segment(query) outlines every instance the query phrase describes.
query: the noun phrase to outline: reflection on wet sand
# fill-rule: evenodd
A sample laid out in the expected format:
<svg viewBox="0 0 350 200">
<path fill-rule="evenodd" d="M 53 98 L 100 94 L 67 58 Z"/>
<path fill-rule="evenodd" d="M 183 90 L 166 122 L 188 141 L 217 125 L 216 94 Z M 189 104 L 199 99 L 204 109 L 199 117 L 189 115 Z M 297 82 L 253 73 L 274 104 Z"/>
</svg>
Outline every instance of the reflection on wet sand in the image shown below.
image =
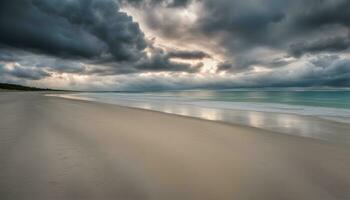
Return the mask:
<svg viewBox="0 0 350 200">
<path fill-rule="evenodd" d="M 171 114 L 177 114 L 177 115 L 194 117 L 214 121 L 220 121 L 243 125 L 267 130 L 277 132 L 306 137 L 336 142 L 350 143 L 350 136 L 348 132 L 350 129 L 350 124 L 344 123 L 340 123 L 324 119 L 318 119 L 317 117 L 294 115 L 296 114 L 289 114 L 240 110 L 230 109 L 212 108 L 201 106 L 182 103 L 178 103 L 163 101 L 141 101 L 118 99 L 107 99 L 85 98 L 82 100 L 95 100 L 113 104 L 116 104 L 124 106 L 144 109 L 158 111 Z M 80 96 L 68 95 L 64 95 L 60 97 L 80 99 Z"/>
<path fill-rule="evenodd" d="M 122 103 L 121 101 L 121 105 L 159 111 L 172 114 L 176 114 L 186 116 L 196 117 L 208 120 L 217 121 L 221 121 L 244 125 L 267 130 L 300 136 L 339 142 L 350 142 L 350 136 L 346 133 L 350 129 L 350 125 L 329 121 L 322 119 L 318 119 L 314 117 L 301 116 L 290 114 L 271 113 L 263 112 L 245 111 L 222 109 L 208 108 L 190 105 L 171 105 L 149 102 L 138 103 L 134 102 Z"/>
</svg>

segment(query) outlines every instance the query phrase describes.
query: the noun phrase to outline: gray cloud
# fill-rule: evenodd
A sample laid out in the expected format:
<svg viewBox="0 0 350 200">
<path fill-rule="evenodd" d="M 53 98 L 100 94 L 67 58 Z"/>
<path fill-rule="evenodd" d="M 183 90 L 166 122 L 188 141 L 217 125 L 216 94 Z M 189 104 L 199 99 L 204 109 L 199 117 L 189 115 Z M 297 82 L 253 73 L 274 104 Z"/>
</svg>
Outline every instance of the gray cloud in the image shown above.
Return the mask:
<svg viewBox="0 0 350 200">
<path fill-rule="evenodd" d="M 247 1 L 233 0 L 30 0 L 2 0 L 0 4 L 0 64 L 10 63 L 16 67 L 10 68 L 1 67 L 0 76 L 32 80 L 39 80 L 55 73 L 83 74 L 91 76 L 112 76 L 148 72 L 179 72 L 198 73 L 203 65 L 199 60 L 206 59 L 220 60 L 216 72 L 225 71 L 229 74 L 239 74 L 237 79 L 190 81 L 174 75 L 171 84 L 153 80 L 152 87 L 157 87 L 158 82 L 172 88 L 210 87 L 215 88 L 262 86 L 349 86 L 349 61 L 347 57 L 350 45 L 350 0 L 251 0 Z M 123 11 L 123 6 L 133 6 L 145 22 L 144 26 L 166 41 L 172 44 L 194 44 L 189 46 L 205 51 L 181 48 L 185 51 L 173 51 L 153 46 L 152 41 L 148 41 L 138 23 L 129 15 Z M 255 66 L 268 69 L 266 73 L 254 73 Z M 186 60 L 194 61 L 198 60 L 198 64 L 187 64 Z M 186 14 L 197 15 L 187 21 Z M 186 10 L 195 6 L 195 10 Z"/>
<path fill-rule="evenodd" d="M 14 47 L 27 49 L 65 57 L 78 57 L 97 58 L 110 55 L 117 60 L 136 60 L 142 55 L 142 51 L 146 46 L 143 35 L 138 25 L 132 21 L 132 18 L 119 10 L 119 6 L 112 0 L 93 0 L 89 1 L 79 0 L 72 1 L 42 0 L 27 0 L 23 1 L 17 0 L 6 0 L 0 2 L 0 43 Z"/>
<path fill-rule="evenodd" d="M 222 62 L 218 64 L 217 67 L 217 71 L 226 71 L 232 69 L 232 66 L 233 64 L 229 62 Z"/>
<path fill-rule="evenodd" d="M 13 62 L 17 60 L 18 59 L 17 56 L 12 53 L 8 51 L 0 51 L 0 62 Z"/>
<path fill-rule="evenodd" d="M 5 68 L 3 64 L 0 64 L 0 75 L 3 76 L 9 76 L 13 78 L 18 78 L 26 80 L 39 80 L 46 77 L 50 76 L 50 74 L 46 72 L 39 68 L 30 68 L 18 65 L 13 66 L 11 69 Z"/>
<path fill-rule="evenodd" d="M 261 64 L 273 67 L 282 67 L 290 63 L 286 62 L 275 62 L 279 60 L 272 57 L 272 60 L 261 63 L 253 52 L 256 49 L 266 48 L 267 49 L 274 49 L 296 57 L 309 53 L 316 54 L 326 52 L 339 52 L 348 51 L 350 44 L 349 36 L 350 24 L 350 2 L 346 0 L 341 0 L 327 1 L 321 0 L 303 1 L 281 0 L 247 1 L 225 0 L 216 1 L 210 0 L 203 0 L 205 10 L 198 21 L 199 32 L 210 37 L 220 34 L 218 41 L 219 46 L 225 46 L 228 51 L 227 56 L 229 60 L 232 56 L 235 60 L 231 66 L 233 70 L 249 70 L 252 65 Z"/>
<path fill-rule="evenodd" d="M 300 10 L 295 14 L 293 23 L 293 27 L 306 31 L 313 31 L 318 28 L 331 25 L 335 25 L 335 24 L 343 26 L 348 27 L 350 26 L 350 1 L 346 0 L 314 0 L 310 1 L 299 1 L 296 5 L 298 6 L 295 8 Z"/>
<path fill-rule="evenodd" d="M 139 6 L 146 7 L 144 6 L 151 7 L 155 6 L 172 7 L 174 8 L 179 7 L 183 7 L 188 5 L 192 0 L 118 0 L 122 3 L 131 4 L 135 6 Z"/>
<path fill-rule="evenodd" d="M 333 31 L 339 31 L 334 25 L 349 28 L 350 22 L 350 2 L 346 0 L 331 0 L 333 1 L 319 0 L 304 1 L 298 0 L 265 0 L 261 1 L 255 0 L 249 1 L 227 0 L 213 1 L 215 0 L 203 0 L 205 11 L 201 12 L 201 16 L 198 22 L 199 28 L 206 34 L 216 34 L 222 32 L 233 42 L 226 43 L 232 49 L 247 47 L 265 46 L 265 45 L 283 48 L 286 42 L 292 41 L 296 38 L 323 30 L 322 28 L 331 28 L 333 25 Z"/>
<path fill-rule="evenodd" d="M 309 42 L 301 42 L 293 44 L 290 47 L 290 51 L 291 55 L 298 57 L 306 53 L 310 53 L 331 52 L 339 52 L 347 50 L 350 48 L 350 35 L 345 37 L 344 36 L 334 37 L 329 37 L 324 39 L 320 39 L 315 41 Z"/>
<path fill-rule="evenodd" d="M 131 78 L 126 80 L 118 89 L 125 90 L 151 90 L 174 89 L 192 89 L 196 88 L 215 89 L 243 88 L 256 87 L 321 87 L 325 86 L 336 87 L 350 87 L 350 59 L 343 59 L 333 55 L 323 55 L 299 67 L 299 71 L 292 71 L 289 69 L 279 69 L 265 73 L 247 73 L 246 75 L 235 77 L 220 77 L 208 79 L 199 79 L 192 77 L 171 77 Z"/>
<path fill-rule="evenodd" d="M 202 51 L 172 51 L 168 53 L 168 56 L 171 58 L 188 59 L 199 59 L 210 58 L 210 55 Z"/>
<path fill-rule="evenodd" d="M 170 61 L 168 56 L 166 55 L 156 54 L 149 59 L 148 59 L 136 64 L 134 68 L 145 71 L 177 71 L 196 72 L 202 66 L 200 65 L 192 66 L 189 64 L 182 63 L 176 62 L 172 62 Z"/>
<path fill-rule="evenodd" d="M 196 64 L 192 65 L 187 63 L 171 61 L 172 56 L 169 56 L 169 54 L 158 48 L 154 48 L 152 51 L 152 56 L 142 59 L 137 62 L 131 63 L 110 63 L 110 67 L 105 67 L 95 70 L 94 70 L 89 73 L 95 73 L 107 75 L 118 74 L 126 74 L 140 72 L 162 72 L 166 71 L 171 72 L 183 72 L 194 73 L 199 71 L 203 64 L 200 62 Z M 114 66 L 117 65 L 117 67 Z"/>
<path fill-rule="evenodd" d="M 349 46 L 348 32 L 350 27 L 350 2 L 346 0 L 334 0 L 330 1 L 322 0 L 313 0 L 309 1 L 295 0 L 253 0 L 249 1 L 229 0 L 203 0 L 199 1 L 190 1 L 189 3 L 200 2 L 202 6 L 202 10 L 198 14 L 196 22 L 190 27 L 184 24 L 188 21 L 179 21 L 179 18 L 171 12 L 156 12 L 158 7 L 153 5 L 159 5 L 162 1 L 157 1 L 157 4 L 149 4 L 144 13 L 144 18 L 147 24 L 152 30 L 156 30 L 164 37 L 175 40 L 188 40 L 193 43 L 194 38 L 206 38 L 209 40 L 216 41 L 217 45 L 226 49 L 226 56 L 229 62 L 234 57 L 237 61 L 233 62 L 232 67 L 241 69 L 245 68 L 249 69 L 254 64 L 260 63 L 259 59 L 255 58 L 254 50 L 260 48 L 273 49 L 293 56 L 298 57 L 306 53 L 339 52 L 347 50 Z M 283 67 L 286 62 L 277 62 L 277 58 L 272 57 L 270 61 L 264 64 L 270 63 L 272 67 Z"/>
<path fill-rule="evenodd" d="M 44 61 L 39 61 L 33 57 L 27 57 L 27 60 L 35 63 L 26 63 L 26 64 L 49 68 L 58 72 L 77 73 L 87 73 L 100 72 L 104 69 L 107 69 L 106 74 L 113 73 L 117 74 L 122 73 L 135 73 L 145 71 L 194 71 L 189 65 L 172 62 L 165 56 L 163 52 L 155 52 L 152 58 L 147 57 L 144 51 L 147 47 L 147 43 L 142 32 L 137 23 L 133 21 L 132 17 L 121 11 L 117 1 L 111 0 L 23 0 L 5 0 L 0 2 L 0 59 L 4 61 L 11 61 L 11 57 L 8 52 L 12 51 L 18 53 L 17 49 L 25 50 L 34 54 L 44 54 L 58 58 L 54 62 L 53 59 L 44 59 Z M 100 67 L 95 70 L 87 71 L 81 64 L 86 63 L 111 66 L 106 68 Z M 180 2 L 174 0 L 173 4 L 179 4 Z"/>
<path fill-rule="evenodd" d="M 205 11 L 201 13 L 202 15 L 198 22 L 198 26 L 203 33 L 213 35 L 222 32 L 229 34 L 224 34 L 229 38 L 223 38 L 224 40 L 231 39 L 227 44 L 232 48 L 249 46 L 254 45 L 260 45 L 265 43 L 272 42 L 269 34 L 270 30 L 285 20 L 286 16 L 286 4 L 283 4 L 277 1 L 270 0 L 260 1 L 249 1 L 227 0 L 213 1 L 215 0 L 203 0 Z"/>
</svg>

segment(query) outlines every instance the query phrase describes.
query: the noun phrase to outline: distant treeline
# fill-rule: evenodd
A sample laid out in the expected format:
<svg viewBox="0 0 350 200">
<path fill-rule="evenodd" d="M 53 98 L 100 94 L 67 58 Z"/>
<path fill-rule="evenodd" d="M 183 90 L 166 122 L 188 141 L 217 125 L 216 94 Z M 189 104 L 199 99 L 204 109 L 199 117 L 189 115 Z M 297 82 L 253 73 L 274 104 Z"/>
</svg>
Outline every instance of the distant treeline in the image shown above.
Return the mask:
<svg viewBox="0 0 350 200">
<path fill-rule="evenodd" d="M 46 88 L 42 88 L 30 87 L 19 85 L 14 84 L 0 83 L 0 89 L 8 90 L 12 90 L 27 91 L 57 91 L 55 90 L 54 90 Z"/>
</svg>

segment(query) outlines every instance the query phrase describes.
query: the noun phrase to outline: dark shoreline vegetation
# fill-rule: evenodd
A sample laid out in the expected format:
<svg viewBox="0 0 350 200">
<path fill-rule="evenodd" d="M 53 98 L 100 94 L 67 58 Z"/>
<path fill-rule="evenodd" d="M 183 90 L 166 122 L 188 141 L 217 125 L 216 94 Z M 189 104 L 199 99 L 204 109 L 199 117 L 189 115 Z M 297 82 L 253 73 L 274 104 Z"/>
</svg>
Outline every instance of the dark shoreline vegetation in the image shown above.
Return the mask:
<svg viewBox="0 0 350 200">
<path fill-rule="evenodd" d="M 0 84 L 0 91 L 1 89 L 3 90 L 7 90 L 24 91 L 65 91 L 63 90 L 55 90 L 47 88 L 40 88 L 24 86 L 15 84 L 1 83 Z"/>
</svg>

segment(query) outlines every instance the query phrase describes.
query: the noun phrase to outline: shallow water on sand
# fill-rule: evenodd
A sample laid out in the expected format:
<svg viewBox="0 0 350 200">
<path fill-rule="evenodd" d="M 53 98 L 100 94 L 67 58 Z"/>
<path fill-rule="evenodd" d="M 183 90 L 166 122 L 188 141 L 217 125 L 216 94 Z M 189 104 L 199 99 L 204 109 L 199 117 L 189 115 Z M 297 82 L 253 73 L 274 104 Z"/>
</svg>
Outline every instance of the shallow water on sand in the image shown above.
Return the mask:
<svg viewBox="0 0 350 200">
<path fill-rule="evenodd" d="M 208 90 L 202 91 L 184 91 L 141 93 L 81 93 L 60 95 L 61 97 L 78 99 L 95 101 L 151 110 L 215 121 L 221 121 L 249 126 L 282 133 L 325 140 L 335 142 L 350 143 L 350 91 L 343 90 L 339 91 L 307 91 L 303 90 L 293 91 L 236 91 L 228 90 L 220 91 Z"/>
</svg>

